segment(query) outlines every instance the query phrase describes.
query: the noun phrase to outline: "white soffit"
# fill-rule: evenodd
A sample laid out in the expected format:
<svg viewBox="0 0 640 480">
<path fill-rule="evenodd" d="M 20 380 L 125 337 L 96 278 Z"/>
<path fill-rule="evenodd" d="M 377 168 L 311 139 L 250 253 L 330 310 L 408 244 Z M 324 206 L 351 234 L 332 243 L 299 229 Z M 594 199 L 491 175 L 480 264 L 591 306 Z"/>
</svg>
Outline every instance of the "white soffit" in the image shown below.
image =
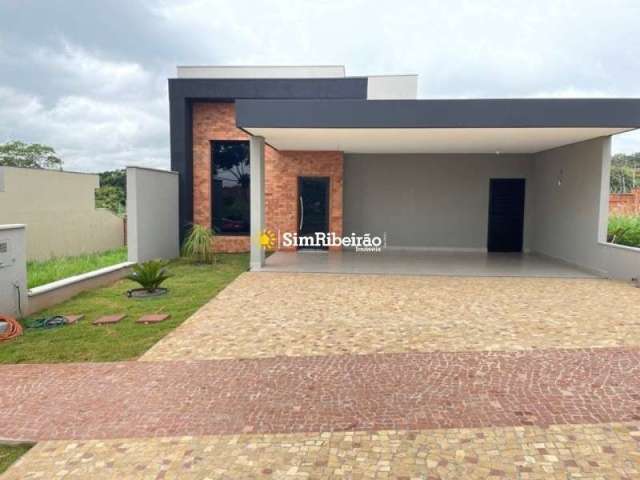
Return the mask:
<svg viewBox="0 0 640 480">
<path fill-rule="evenodd" d="M 177 66 L 177 78 L 224 79 L 235 79 L 286 78 L 291 79 L 302 78 L 341 78 L 345 77 L 345 67 L 340 65 L 330 66 L 319 65 L 313 66 Z"/>
<path fill-rule="evenodd" d="M 495 128 L 375 129 L 245 128 L 252 135 L 263 136 L 268 144 L 280 150 L 309 150 L 342 151 L 348 153 L 533 153 L 586 140 L 628 131 L 628 128 Z"/>
</svg>

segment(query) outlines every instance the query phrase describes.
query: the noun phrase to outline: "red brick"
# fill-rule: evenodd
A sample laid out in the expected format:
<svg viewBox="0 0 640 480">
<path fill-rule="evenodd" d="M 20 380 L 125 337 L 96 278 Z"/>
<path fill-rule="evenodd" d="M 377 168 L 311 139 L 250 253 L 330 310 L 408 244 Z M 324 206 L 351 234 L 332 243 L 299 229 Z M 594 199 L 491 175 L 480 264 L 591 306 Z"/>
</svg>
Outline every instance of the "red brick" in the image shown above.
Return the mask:
<svg viewBox="0 0 640 480">
<path fill-rule="evenodd" d="M 81 314 L 79 315 L 62 315 L 65 319 L 65 323 L 70 324 L 74 324 L 81 320 L 85 316 Z"/>
<path fill-rule="evenodd" d="M 171 316 L 168 314 L 147 314 L 149 315 L 144 315 L 139 318 L 136 322 L 137 323 L 149 324 L 150 323 L 158 323 L 163 321 L 169 318 Z"/>
<path fill-rule="evenodd" d="M 95 325 L 101 325 L 114 324 L 119 322 L 127 316 L 124 314 L 117 314 L 115 315 L 111 315 L 103 316 L 93 321 L 94 326 Z"/>
<path fill-rule="evenodd" d="M 32 364 L 0 365 L 0 406 L 0 430 L 2 438 L 32 440 L 57 439 L 86 439 L 217 434 L 311 432 L 350 430 L 410 430 L 504 426 L 627 422 L 637 430 L 640 425 L 640 350 L 631 348 L 570 349 L 511 352 L 442 352 L 195 361 L 129 362 L 36 365 Z M 55 415 L 34 415 L 54 397 L 60 404 L 74 406 L 57 410 Z"/>
<path fill-rule="evenodd" d="M 265 146 L 265 226 L 273 231 L 288 232 L 297 232 L 298 204 L 298 184 L 297 180 L 299 176 L 325 176 L 330 178 L 330 230 L 341 236 L 343 225 L 343 152 L 300 151 L 278 151 L 269 146 Z M 249 136 L 235 126 L 235 105 L 231 103 L 196 103 L 193 107 L 193 157 L 194 223 L 211 227 L 211 140 L 248 140 Z M 247 252 L 250 247 L 249 236 L 221 236 L 216 237 L 214 245 L 217 252 Z"/>
</svg>

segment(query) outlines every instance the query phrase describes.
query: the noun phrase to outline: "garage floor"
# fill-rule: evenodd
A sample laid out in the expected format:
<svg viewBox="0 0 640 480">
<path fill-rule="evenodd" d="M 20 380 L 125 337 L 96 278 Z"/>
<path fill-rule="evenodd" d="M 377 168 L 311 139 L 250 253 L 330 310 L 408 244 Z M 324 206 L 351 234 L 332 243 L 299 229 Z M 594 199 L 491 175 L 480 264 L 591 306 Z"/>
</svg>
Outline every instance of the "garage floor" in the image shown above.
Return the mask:
<svg viewBox="0 0 640 480">
<path fill-rule="evenodd" d="M 595 278 L 593 273 L 563 262 L 535 254 L 467 252 L 434 252 L 398 250 L 394 251 L 387 250 L 381 253 L 358 253 L 351 251 L 332 252 L 320 251 L 276 252 L 267 259 L 264 271 L 310 273 L 349 273 L 372 274 L 476 276 L 541 277 L 578 278 Z"/>
</svg>

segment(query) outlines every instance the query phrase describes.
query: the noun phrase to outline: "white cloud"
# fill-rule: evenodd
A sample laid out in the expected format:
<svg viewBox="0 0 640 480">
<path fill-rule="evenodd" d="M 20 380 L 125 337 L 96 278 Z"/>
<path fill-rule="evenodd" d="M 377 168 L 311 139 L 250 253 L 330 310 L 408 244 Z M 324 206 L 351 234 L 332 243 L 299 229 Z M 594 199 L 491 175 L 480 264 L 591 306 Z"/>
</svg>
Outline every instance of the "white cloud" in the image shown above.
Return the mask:
<svg viewBox="0 0 640 480">
<path fill-rule="evenodd" d="M 163 168 L 168 168 L 168 129 L 165 112 L 161 115 L 148 111 L 153 109 L 143 105 L 101 101 L 87 97 L 73 96 L 62 97 L 48 109 L 38 98 L 11 89 L 0 87 L 0 130 L 3 136 L 0 140 L 19 139 L 24 141 L 43 143 L 54 146 L 65 162 L 65 168 L 69 170 L 98 171 L 117 168 L 132 164 Z"/>
<path fill-rule="evenodd" d="M 419 95 L 426 98 L 503 97 L 640 97 L 640 44 L 637 40 L 637 20 L 640 16 L 640 3 L 634 0 L 617 0 L 614 7 L 604 9 L 598 0 L 483 1 L 467 0 L 444 2 L 433 0 L 407 0 L 395 3 L 367 0 L 317 0 L 193 1 L 133 2 L 114 0 L 107 6 L 101 2 L 64 2 L 16 8 L 0 5 L 0 141 L 13 138 L 50 144 L 65 156 L 67 168 L 95 171 L 134 163 L 167 168 L 169 163 L 167 76 L 173 76 L 175 64 L 345 64 L 349 75 L 400 73 L 420 73 Z M 640 150 L 639 135 L 629 134 L 613 139 L 616 152 Z"/>
<path fill-rule="evenodd" d="M 44 68 L 56 73 L 60 78 L 59 80 L 71 85 L 78 92 L 85 92 L 98 96 L 109 96 L 120 95 L 129 96 L 134 92 L 145 92 L 152 80 L 152 75 L 136 62 L 116 61 L 101 58 L 96 54 L 92 54 L 80 47 L 72 44 L 66 40 L 61 40 L 62 48 L 41 47 L 33 52 L 32 61 Z"/>
<path fill-rule="evenodd" d="M 612 137 L 612 153 L 631 153 L 640 152 L 640 130 L 638 130 L 629 132 L 616 135 Z"/>
</svg>

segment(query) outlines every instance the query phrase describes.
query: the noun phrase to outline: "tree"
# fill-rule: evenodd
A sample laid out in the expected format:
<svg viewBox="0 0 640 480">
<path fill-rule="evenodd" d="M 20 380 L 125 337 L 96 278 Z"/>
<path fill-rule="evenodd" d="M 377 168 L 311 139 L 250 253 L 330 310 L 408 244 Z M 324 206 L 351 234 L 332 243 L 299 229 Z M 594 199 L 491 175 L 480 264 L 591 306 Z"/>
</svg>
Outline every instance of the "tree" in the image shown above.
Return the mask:
<svg viewBox="0 0 640 480">
<path fill-rule="evenodd" d="M 632 154 L 617 154 L 612 157 L 610 181 L 610 191 L 614 193 L 627 193 L 640 186 L 640 152 Z"/>
<path fill-rule="evenodd" d="M 108 186 L 112 186 L 120 189 L 124 192 L 126 189 L 126 172 L 125 168 L 120 170 L 106 171 L 99 174 L 101 187 Z"/>
<path fill-rule="evenodd" d="M 124 214 L 126 207 L 126 170 L 121 170 L 107 171 L 99 174 L 100 180 L 100 186 L 96 191 L 95 200 L 96 198 L 96 207 L 101 208 L 106 208 L 119 215 Z"/>
<path fill-rule="evenodd" d="M 29 144 L 19 141 L 11 141 L 0 145 L 0 166 L 7 166 L 44 169 L 45 168 L 62 170 L 62 161 L 57 155 L 53 148 L 42 144 Z"/>
<path fill-rule="evenodd" d="M 113 186 L 103 186 L 96 189 L 95 196 L 95 203 L 97 208 L 106 208 L 119 215 L 124 214 L 126 201 L 123 190 Z"/>
</svg>

